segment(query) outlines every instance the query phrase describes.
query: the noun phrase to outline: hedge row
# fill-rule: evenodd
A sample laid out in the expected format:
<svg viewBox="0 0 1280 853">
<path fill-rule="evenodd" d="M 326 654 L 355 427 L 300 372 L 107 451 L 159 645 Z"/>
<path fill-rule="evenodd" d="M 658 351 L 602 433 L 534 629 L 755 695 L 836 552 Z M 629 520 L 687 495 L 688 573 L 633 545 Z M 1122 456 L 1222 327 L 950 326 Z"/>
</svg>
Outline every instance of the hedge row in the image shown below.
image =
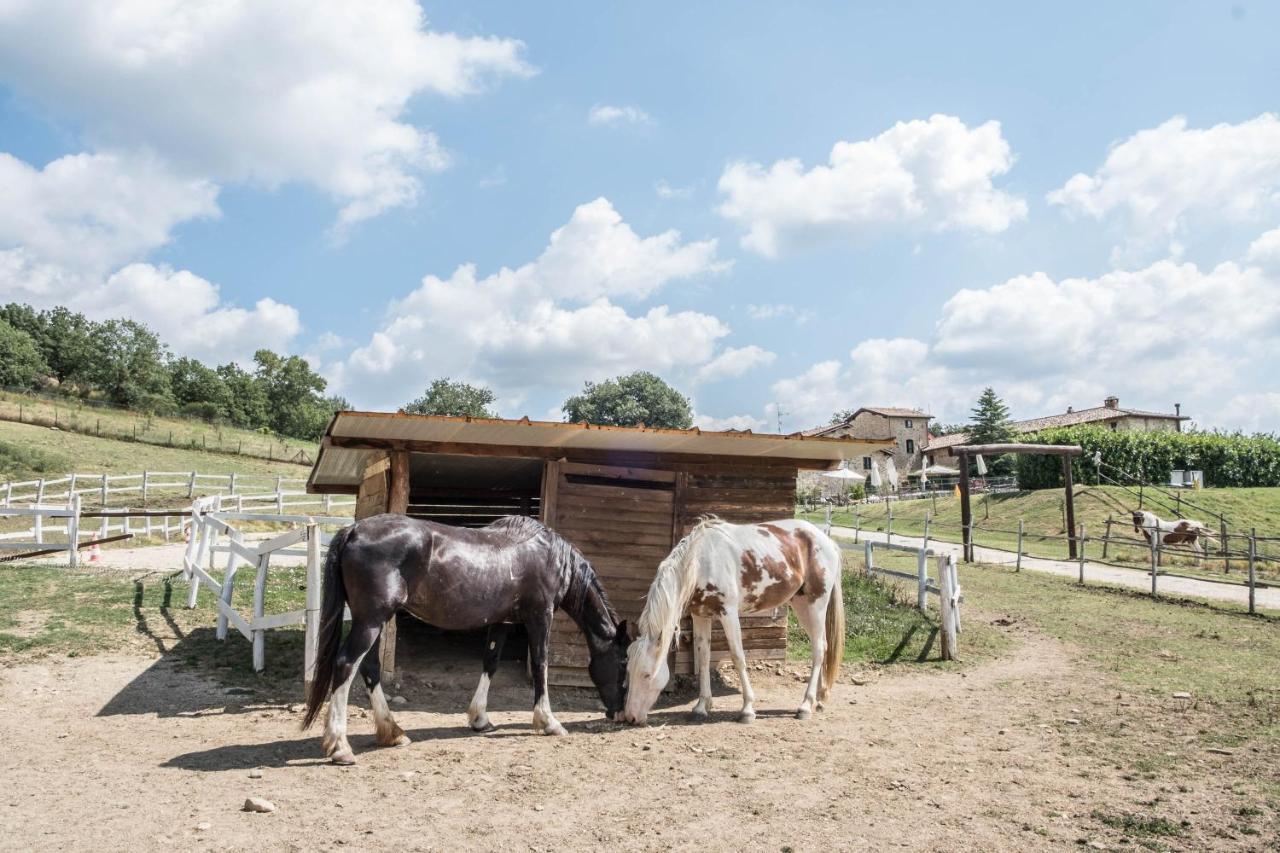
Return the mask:
<svg viewBox="0 0 1280 853">
<path fill-rule="evenodd" d="M 1027 442 L 1059 445 L 1078 444 L 1085 450 L 1084 456 L 1073 461 L 1073 476 L 1077 482 L 1096 483 L 1100 480 L 1093 462 L 1094 453 L 1100 450 L 1104 464 L 1102 474 L 1127 484 L 1140 480 L 1146 483 L 1167 483 L 1171 470 L 1194 469 L 1203 471 L 1206 486 L 1221 487 L 1254 486 L 1280 486 L 1280 440 L 1273 434 L 1242 435 L 1213 432 L 1140 432 L 1118 431 L 1091 426 L 1076 426 L 1048 430 L 1020 439 Z M 1018 457 L 1017 471 L 1020 487 L 1026 489 L 1049 488 L 1062 485 L 1061 461 L 1056 457 L 1024 455 Z"/>
</svg>

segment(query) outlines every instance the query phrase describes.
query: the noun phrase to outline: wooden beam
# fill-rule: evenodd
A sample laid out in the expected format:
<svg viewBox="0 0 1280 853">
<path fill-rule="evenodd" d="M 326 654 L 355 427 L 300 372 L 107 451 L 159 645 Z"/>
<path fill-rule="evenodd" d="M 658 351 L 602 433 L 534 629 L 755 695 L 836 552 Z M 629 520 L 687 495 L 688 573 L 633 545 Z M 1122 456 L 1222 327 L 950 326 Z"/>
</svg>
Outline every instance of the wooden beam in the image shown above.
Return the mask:
<svg viewBox="0 0 1280 853">
<path fill-rule="evenodd" d="M 827 470 L 839 467 L 840 460 L 697 454 L 557 448 L 551 447 L 401 440 L 335 436 L 329 439 L 331 447 L 350 449 L 403 451 L 449 455 L 542 459 L 566 459 L 570 461 L 611 465 L 639 464 L 656 466 L 707 463 L 726 466 L 749 466 L 759 468 Z"/>
<path fill-rule="evenodd" d="M 1072 461 L 1070 455 L 1063 455 L 1062 459 L 1063 469 L 1063 477 L 1066 491 L 1065 498 L 1066 524 L 1070 559 L 1076 559 L 1078 545 L 1074 506 Z"/>
<path fill-rule="evenodd" d="M 1083 450 L 1080 446 L 1068 445 L 1052 445 L 1013 443 L 956 446 L 950 449 L 955 455 L 970 454 L 998 455 L 1009 453 L 1018 453 L 1065 456 L 1069 457 L 1083 455 Z"/>
<path fill-rule="evenodd" d="M 966 562 L 973 562 L 973 544 L 971 540 L 971 521 L 969 459 L 967 453 L 959 453 L 960 469 L 960 479 L 959 483 L 961 502 L 961 521 L 962 525 L 963 557 Z"/>
<path fill-rule="evenodd" d="M 387 512 L 391 513 L 406 514 L 408 506 L 411 485 L 410 478 L 409 455 L 407 451 L 392 451 L 390 458 L 390 477 Z"/>
</svg>

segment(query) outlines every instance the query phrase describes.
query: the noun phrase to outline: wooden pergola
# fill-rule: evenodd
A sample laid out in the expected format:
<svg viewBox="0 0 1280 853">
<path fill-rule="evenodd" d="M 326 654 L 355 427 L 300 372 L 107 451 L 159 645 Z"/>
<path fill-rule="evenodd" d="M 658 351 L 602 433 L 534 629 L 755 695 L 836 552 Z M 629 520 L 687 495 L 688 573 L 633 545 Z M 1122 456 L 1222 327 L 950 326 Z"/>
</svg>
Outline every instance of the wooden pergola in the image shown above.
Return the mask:
<svg viewBox="0 0 1280 853">
<path fill-rule="evenodd" d="M 963 534 L 963 557 L 966 562 L 973 562 L 974 547 L 972 540 L 969 464 L 971 455 L 995 456 L 1005 454 L 1028 454 L 1051 455 L 1062 457 L 1065 498 L 1066 524 L 1068 531 L 1069 558 L 1077 559 L 1077 542 L 1074 533 L 1075 523 L 1071 458 L 1083 455 L 1083 448 L 1075 445 L 1052 445 L 1008 443 L 1006 444 L 966 445 L 955 446 L 952 451 L 960 460 L 961 519 Z"/>
</svg>

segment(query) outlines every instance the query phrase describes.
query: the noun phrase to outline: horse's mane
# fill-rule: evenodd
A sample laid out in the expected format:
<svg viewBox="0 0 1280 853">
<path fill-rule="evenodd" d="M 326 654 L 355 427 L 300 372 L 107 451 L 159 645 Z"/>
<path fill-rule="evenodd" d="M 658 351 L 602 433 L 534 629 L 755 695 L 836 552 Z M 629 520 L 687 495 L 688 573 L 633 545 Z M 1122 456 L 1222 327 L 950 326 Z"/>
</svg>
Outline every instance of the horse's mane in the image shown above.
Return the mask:
<svg viewBox="0 0 1280 853">
<path fill-rule="evenodd" d="M 663 654 L 668 649 L 679 621 L 680 614 L 693 592 L 695 573 L 692 569 L 697 546 L 706 532 L 725 526 L 725 522 L 712 515 L 703 516 L 660 564 L 647 594 L 645 607 L 638 621 L 638 633 L 640 638 L 657 643 Z"/>
<path fill-rule="evenodd" d="M 539 536 L 549 550 L 560 580 L 559 595 L 562 606 L 576 621 L 593 615 L 609 623 L 596 626 L 604 635 L 610 635 L 618 620 L 598 577 L 590 563 L 572 543 L 534 518 L 525 516 L 503 516 L 485 526 L 484 530 L 506 535 L 511 544 L 520 544 Z M 587 604 L 590 597 L 598 598 L 596 606 L 588 609 Z"/>
</svg>

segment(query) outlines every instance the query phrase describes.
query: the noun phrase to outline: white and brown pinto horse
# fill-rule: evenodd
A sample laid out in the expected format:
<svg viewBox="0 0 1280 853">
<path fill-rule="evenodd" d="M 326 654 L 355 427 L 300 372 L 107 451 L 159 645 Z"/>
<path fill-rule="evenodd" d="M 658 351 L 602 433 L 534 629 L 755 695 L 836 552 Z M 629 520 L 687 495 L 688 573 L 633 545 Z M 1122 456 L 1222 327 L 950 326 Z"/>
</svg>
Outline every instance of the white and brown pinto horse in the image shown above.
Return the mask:
<svg viewBox="0 0 1280 853">
<path fill-rule="evenodd" d="M 810 522 L 792 519 L 756 524 L 731 524 L 711 517 L 700 521 L 659 566 L 639 622 L 638 637 L 629 649 L 627 694 L 623 720 L 641 725 L 670 677 L 666 656 L 686 605 L 692 620 L 700 693 L 692 712 L 696 718 L 708 718 L 711 709 L 710 642 L 713 620 L 719 619 L 741 683 L 743 705 L 738 720 L 750 723 L 754 718 L 754 696 L 748 676 L 738 616 L 768 612 L 789 603 L 810 639 L 813 668 L 796 717 L 806 719 L 821 706 L 838 675 L 844 647 L 844 609 L 841 586 L 841 553 L 837 544 Z"/>
<path fill-rule="evenodd" d="M 1135 532 L 1141 533 L 1150 544 L 1156 536 L 1163 545 L 1190 545 L 1203 556 L 1205 551 L 1204 540 L 1217 540 L 1211 528 L 1202 522 L 1189 519 L 1181 519 L 1174 521 L 1165 521 L 1149 511 L 1135 510 L 1132 514 Z"/>
</svg>

